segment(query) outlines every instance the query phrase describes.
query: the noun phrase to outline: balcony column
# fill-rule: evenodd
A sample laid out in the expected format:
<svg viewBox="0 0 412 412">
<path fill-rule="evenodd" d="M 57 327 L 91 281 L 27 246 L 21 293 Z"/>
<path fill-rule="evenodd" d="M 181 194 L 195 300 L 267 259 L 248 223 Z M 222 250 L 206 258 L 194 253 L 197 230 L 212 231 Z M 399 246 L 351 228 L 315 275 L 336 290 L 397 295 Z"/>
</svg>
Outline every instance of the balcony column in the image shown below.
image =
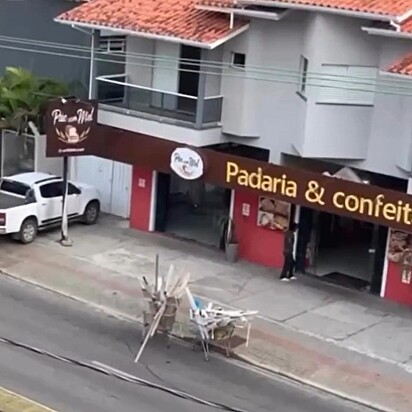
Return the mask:
<svg viewBox="0 0 412 412">
<path fill-rule="evenodd" d="M 88 99 L 96 99 L 98 95 L 98 86 L 96 78 L 97 76 L 97 69 L 96 54 L 98 50 L 100 41 L 100 30 L 93 29 L 91 33 L 90 61 L 89 72 L 89 78 Z M 77 181 L 78 180 L 78 167 L 79 157 L 75 156 L 71 156 L 69 162 L 69 171 L 70 179 Z"/>
<path fill-rule="evenodd" d="M 196 112 L 196 116 L 195 127 L 201 130 L 203 122 L 204 107 L 206 88 L 206 74 L 204 73 L 205 69 L 203 66 L 203 62 L 207 61 L 208 54 L 208 50 L 202 49 L 201 53 L 201 57 L 199 73 L 198 94 L 197 99 Z"/>
<path fill-rule="evenodd" d="M 93 29 L 91 35 L 90 63 L 89 78 L 89 90 L 88 99 L 97 99 L 97 94 L 98 87 L 96 78 L 97 76 L 97 66 L 96 55 L 99 47 L 100 39 L 100 30 Z"/>
</svg>

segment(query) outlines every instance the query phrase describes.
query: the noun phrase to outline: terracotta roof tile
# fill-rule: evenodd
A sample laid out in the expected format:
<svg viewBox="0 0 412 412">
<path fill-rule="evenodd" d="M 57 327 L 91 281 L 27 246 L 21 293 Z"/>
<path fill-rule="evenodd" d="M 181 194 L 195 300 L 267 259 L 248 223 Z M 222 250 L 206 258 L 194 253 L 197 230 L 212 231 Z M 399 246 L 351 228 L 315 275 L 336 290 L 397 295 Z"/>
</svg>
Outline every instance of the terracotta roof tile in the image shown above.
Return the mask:
<svg viewBox="0 0 412 412">
<path fill-rule="evenodd" d="M 389 72 L 397 74 L 408 75 L 412 75 L 412 52 L 397 62 L 391 65 L 388 69 Z"/>
<path fill-rule="evenodd" d="M 61 15 L 56 19 L 102 26 L 109 28 L 128 30 L 136 32 L 162 36 L 168 36 L 180 39 L 209 44 L 222 39 L 246 25 L 246 21 L 236 19 L 232 30 L 229 26 L 229 17 L 225 15 L 196 9 L 197 0 L 91 0 Z"/>
<path fill-rule="evenodd" d="M 285 7 L 289 4 L 293 4 L 322 7 L 349 11 L 370 13 L 382 15 L 395 16 L 400 16 L 412 9 L 412 0 L 272 0 L 281 3 L 285 3 Z M 233 7 L 235 3 L 235 0 L 200 0 L 200 4 L 209 6 L 224 7 Z"/>
<path fill-rule="evenodd" d="M 402 23 L 401 27 L 401 31 L 407 33 L 412 33 L 412 18 L 409 19 Z"/>
</svg>

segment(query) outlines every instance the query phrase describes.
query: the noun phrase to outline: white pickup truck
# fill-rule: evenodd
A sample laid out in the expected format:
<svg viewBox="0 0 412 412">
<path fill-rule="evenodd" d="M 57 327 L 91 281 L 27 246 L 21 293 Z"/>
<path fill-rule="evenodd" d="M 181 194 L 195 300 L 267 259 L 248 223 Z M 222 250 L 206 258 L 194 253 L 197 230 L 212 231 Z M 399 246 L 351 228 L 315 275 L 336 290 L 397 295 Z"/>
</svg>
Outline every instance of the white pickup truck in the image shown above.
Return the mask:
<svg viewBox="0 0 412 412">
<path fill-rule="evenodd" d="M 38 230 L 59 225 L 62 220 L 62 212 L 63 190 L 62 178 L 44 173 L 33 172 L 14 175 L 0 180 L 0 235 L 9 235 L 24 244 L 30 243 L 36 238 Z M 91 186 L 85 184 L 68 182 L 67 211 L 69 221 L 79 220 L 86 224 L 91 225 L 97 222 L 100 210 L 100 203 L 97 190 Z"/>
</svg>

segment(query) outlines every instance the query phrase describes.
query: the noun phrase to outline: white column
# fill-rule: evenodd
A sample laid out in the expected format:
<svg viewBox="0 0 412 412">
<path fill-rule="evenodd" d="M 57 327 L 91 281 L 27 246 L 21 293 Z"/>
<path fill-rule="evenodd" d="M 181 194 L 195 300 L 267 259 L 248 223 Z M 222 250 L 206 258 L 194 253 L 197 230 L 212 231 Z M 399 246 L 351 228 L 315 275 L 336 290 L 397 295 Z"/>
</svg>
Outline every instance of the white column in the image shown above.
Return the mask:
<svg viewBox="0 0 412 412">
<path fill-rule="evenodd" d="M 231 195 L 230 204 L 229 215 L 230 219 L 233 219 L 234 213 L 235 194 L 235 190 L 231 190 Z"/>
<path fill-rule="evenodd" d="M 300 205 L 296 205 L 295 211 L 294 215 L 293 220 L 294 223 L 298 224 L 300 220 L 301 207 Z M 293 249 L 294 247 L 294 254 L 296 260 L 297 249 L 298 239 L 298 233 L 296 233 L 296 235 L 294 239 L 294 244 Z"/>
<path fill-rule="evenodd" d="M 388 257 L 389 245 L 391 234 L 391 230 L 389 227 L 388 232 L 387 239 L 386 243 L 385 250 L 384 262 L 382 272 L 382 279 L 381 286 L 380 297 L 384 297 L 385 295 L 387 281 L 388 269 Z"/>
<path fill-rule="evenodd" d="M 151 190 L 150 209 L 149 226 L 148 230 L 151 232 L 155 231 L 156 216 L 157 198 L 157 189 L 158 175 L 157 171 L 153 171 L 152 174 Z"/>
<path fill-rule="evenodd" d="M 156 41 L 155 48 L 155 59 L 153 63 L 152 88 L 166 92 L 166 94 L 158 93 L 153 93 L 152 100 L 152 104 L 157 107 L 164 108 L 171 110 L 176 110 L 177 106 L 177 97 L 174 95 L 178 92 L 179 86 L 179 68 L 180 44 L 161 41 Z M 172 94 L 167 94 L 168 91 Z"/>
</svg>

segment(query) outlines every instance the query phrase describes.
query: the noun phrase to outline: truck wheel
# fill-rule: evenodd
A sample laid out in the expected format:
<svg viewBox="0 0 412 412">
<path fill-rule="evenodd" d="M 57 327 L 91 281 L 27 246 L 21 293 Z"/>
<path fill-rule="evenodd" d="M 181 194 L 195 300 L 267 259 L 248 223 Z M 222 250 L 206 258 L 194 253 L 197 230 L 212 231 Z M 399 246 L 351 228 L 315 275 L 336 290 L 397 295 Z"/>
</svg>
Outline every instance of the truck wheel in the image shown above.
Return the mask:
<svg viewBox="0 0 412 412">
<path fill-rule="evenodd" d="M 84 212 L 82 222 L 83 220 L 83 223 L 88 225 L 92 225 L 96 223 L 99 217 L 100 209 L 100 205 L 98 201 L 92 201 L 87 204 L 87 205 Z"/>
<path fill-rule="evenodd" d="M 38 226 L 37 221 L 33 218 L 27 218 L 22 224 L 18 235 L 18 239 L 21 243 L 26 244 L 33 242 L 37 235 L 38 230 Z"/>
</svg>

